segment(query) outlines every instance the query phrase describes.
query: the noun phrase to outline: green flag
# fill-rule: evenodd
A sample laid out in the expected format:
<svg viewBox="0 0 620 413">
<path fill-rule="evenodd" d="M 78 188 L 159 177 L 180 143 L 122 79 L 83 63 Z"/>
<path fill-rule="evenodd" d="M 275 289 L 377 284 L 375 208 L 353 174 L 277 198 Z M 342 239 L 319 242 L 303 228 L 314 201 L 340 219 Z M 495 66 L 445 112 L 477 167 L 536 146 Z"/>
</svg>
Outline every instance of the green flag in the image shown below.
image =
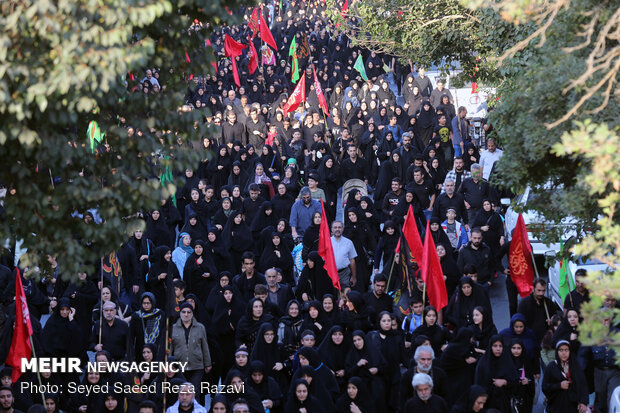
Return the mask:
<svg viewBox="0 0 620 413">
<path fill-rule="evenodd" d="M 89 140 L 90 144 L 91 153 L 95 153 L 97 145 L 102 143 L 105 133 L 102 132 L 98 124 L 94 119 L 88 124 L 87 136 Z"/>
<path fill-rule="evenodd" d="M 295 36 L 294 36 L 291 42 L 289 49 L 289 56 L 295 56 L 296 48 L 296 40 Z"/>
<path fill-rule="evenodd" d="M 354 69 L 356 69 L 360 74 L 363 80 L 367 82 L 368 78 L 365 71 L 365 67 L 361 54 L 359 54 L 357 59 L 354 65 Z"/>
<path fill-rule="evenodd" d="M 568 259 L 564 258 L 560 263 L 559 286 L 558 291 L 563 304 L 565 298 L 571 291 L 575 289 L 575 283 L 573 275 L 570 270 L 569 263 Z M 561 246 L 561 250 L 564 248 Z"/>
<path fill-rule="evenodd" d="M 294 36 L 289 49 L 289 56 L 292 56 L 292 67 L 291 69 L 292 73 L 292 77 L 291 81 L 296 84 L 300 77 L 299 72 L 298 62 L 296 50 L 296 41 L 295 36 Z"/>
<path fill-rule="evenodd" d="M 163 170 L 160 175 L 160 182 L 162 187 L 163 187 L 168 183 L 172 183 L 174 182 L 174 178 L 169 165 L 166 164 Z M 175 207 L 177 206 L 177 202 L 175 194 L 172 194 L 171 197 L 172 197 L 172 201 Z M 166 161 L 167 160 L 171 159 L 170 158 L 169 156 L 165 156 Z"/>
</svg>

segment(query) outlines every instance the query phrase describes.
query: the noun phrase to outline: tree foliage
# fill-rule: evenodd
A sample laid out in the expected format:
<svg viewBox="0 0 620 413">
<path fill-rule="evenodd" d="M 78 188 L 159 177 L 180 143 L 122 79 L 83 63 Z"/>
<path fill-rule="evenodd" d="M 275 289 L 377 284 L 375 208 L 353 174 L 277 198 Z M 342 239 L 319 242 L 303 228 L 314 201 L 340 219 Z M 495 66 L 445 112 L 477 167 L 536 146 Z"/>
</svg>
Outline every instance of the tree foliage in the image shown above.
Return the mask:
<svg viewBox="0 0 620 413">
<path fill-rule="evenodd" d="M 467 79 L 486 80 L 496 79 L 499 74 L 495 64 L 491 59 L 507 43 L 514 39 L 521 39 L 527 27 L 520 28 L 503 20 L 490 8 L 472 10 L 460 4 L 458 0 L 420 1 L 413 2 L 405 0 L 377 1 L 367 0 L 356 1 L 343 17 L 334 0 L 328 10 L 332 11 L 332 18 L 342 25 L 342 29 L 348 32 L 354 44 L 374 51 L 389 53 L 418 64 L 428 66 L 435 65 L 448 74 L 459 66 Z"/>
<path fill-rule="evenodd" d="M 609 330 L 606 318 L 616 326 L 620 321 L 617 309 L 599 310 L 606 299 L 620 297 L 620 213 L 620 144 L 618 112 L 620 101 L 616 85 L 619 79 L 620 57 L 620 11 L 613 1 L 596 2 L 589 0 L 555 0 L 551 2 L 504 0 L 491 4 L 507 20 L 533 22 L 535 29 L 522 41 L 509 46 L 498 61 L 501 69 L 507 76 L 497 89 L 502 101 L 491 116 L 505 151 L 499 165 L 503 181 L 518 191 L 528 184 L 533 185 L 538 196 L 534 208 L 550 222 L 558 222 L 569 214 L 578 219 L 579 243 L 569 251 L 574 256 L 586 256 L 608 264 L 612 270 L 610 274 L 597 273 L 589 274 L 587 284 L 591 294 L 591 302 L 582 308 L 583 321 L 580 325 L 580 340 L 585 344 L 605 344 L 613 346 L 620 355 L 620 335 Z M 522 56 L 528 56 L 525 65 Z"/>
<path fill-rule="evenodd" d="M 153 208 L 175 191 L 174 184 L 160 185 L 159 174 L 165 170 L 177 171 L 196 164 L 199 154 L 187 149 L 187 142 L 198 139 L 207 133 L 198 113 L 180 110 L 188 73 L 207 73 L 212 53 L 203 46 L 210 26 L 200 31 L 188 31 L 194 19 L 215 24 L 233 23 L 233 18 L 226 9 L 238 7 L 237 1 L 154 0 L 149 2 L 118 0 L 83 1 L 14 0 L 2 2 L 0 20 L 0 120 L 0 180 L 8 189 L 4 201 L 5 212 L 0 228 L 1 239 L 22 240 L 29 253 L 23 260 L 32 268 L 45 260 L 45 254 L 57 256 L 67 275 L 75 275 L 79 269 L 90 269 L 98 257 L 117 249 L 127 236 L 131 219 L 138 211 Z M 156 96 L 132 92 L 147 68 L 159 67 L 166 88 Z M 105 150 L 92 155 L 86 132 L 90 120 L 96 120 L 105 135 Z M 100 224 L 87 224 L 80 218 L 89 210 L 96 210 L 105 221 Z M 184 50 L 197 50 L 192 61 L 186 62 Z M 137 133 L 128 133 L 130 125 Z"/>
</svg>

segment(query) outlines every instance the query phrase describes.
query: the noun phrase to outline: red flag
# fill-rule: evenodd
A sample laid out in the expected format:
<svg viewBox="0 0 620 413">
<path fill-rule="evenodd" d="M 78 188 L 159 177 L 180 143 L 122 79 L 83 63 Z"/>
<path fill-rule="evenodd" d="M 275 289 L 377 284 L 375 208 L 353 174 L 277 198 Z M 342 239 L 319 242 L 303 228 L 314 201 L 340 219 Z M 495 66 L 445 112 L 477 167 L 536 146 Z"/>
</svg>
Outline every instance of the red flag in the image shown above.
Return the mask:
<svg viewBox="0 0 620 413">
<path fill-rule="evenodd" d="M 21 367 L 21 359 L 30 359 L 32 355 L 32 348 L 29 338 L 33 333 L 26 299 L 22 284 L 21 277 L 19 269 L 16 269 L 16 288 L 15 297 L 16 317 L 15 324 L 10 351 L 5 363 L 7 365 L 12 366 L 12 381 L 16 382 L 22 374 Z"/>
<path fill-rule="evenodd" d="M 249 72 L 251 75 L 255 72 L 258 67 L 258 55 L 251 37 L 248 37 L 249 45 L 250 50 L 248 54 L 249 62 L 248 66 Z"/>
<path fill-rule="evenodd" d="M 297 85 L 294 91 L 288 99 L 286 103 L 283 108 L 284 114 L 296 110 L 299 105 L 306 100 L 305 80 L 306 76 L 302 76 L 300 81 Z"/>
<path fill-rule="evenodd" d="M 233 76 L 236 84 L 239 88 L 241 84 L 240 81 L 235 57 L 241 55 L 243 48 L 244 50 L 247 46 L 237 42 L 233 39 L 227 34 L 225 36 L 225 56 L 231 57 L 233 69 Z"/>
<path fill-rule="evenodd" d="M 509 252 L 509 262 L 510 276 L 516 287 L 521 297 L 525 297 L 530 294 L 533 288 L 534 272 L 532 260 L 532 249 L 528 238 L 527 229 L 524 222 L 523 216 L 519 214 L 516 226 L 513 234 Z"/>
<path fill-rule="evenodd" d="M 329 113 L 327 104 L 320 84 L 318 80 L 315 68 L 313 63 L 312 68 L 313 66 L 314 78 L 314 84 L 319 104 L 324 113 L 329 117 Z"/>
<path fill-rule="evenodd" d="M 345 0 L 345 2 L 341 10 L 341 17 L 345 17 L 346 14 L 348 10 L 349 2 L 348 0 Z"/>
<path fill-rule="evenodd" d="M 323 201 L 321 200 L 322 211 L 319 236 L 318 253 L 325 262 L 324 267 L 332 281 L 333 286 L 339 290 L 341 289 L 338 272 L 335 260 L 329 227 L 326 216 Z"/>
<path fill-rule="evenodd" d="M 262 13 L 260 13 L 260 36 L 263 41 L 277 51 L 278 49 L 275 41 L 266 22 Z"/>
<path fill-rule="evenodd" d="M 258 16 L 259 14 L 257 8 L 255 7 L 250 18 L 248 23 L 248 27 L 252 32 L 252 38 L 253 40 L 256 35 L 256 34 L 259 30 L 259 21 Z M 260 13 L 260 14 L 262 18 L 262 13 Z M 262 32 L 261 35 L 262 37 Z"/>
<path fill-rule="evenodd" d="M 185 59 L 187 63 L 190 63 L 191 61 L 189 56 L 187 52 L 187 48 L 185 48 Z"/>
<path fill-rule="evenodd" d="M 416 220 L 414 216 L 412 207 L 410 204 L 408 211 L 403 227 L 403 234 L 408 244 L 409 248 L 419 267 L 423 266 L 422 265 L 423 253 L 423 248 L 419 232 L 417 227 Z M 396 252 L 400 252 L 400 239 L 396 248 Z"/>
<path fill-rule="evenodd" d="M 427 225 L 423 250 L 421 270 L 421 276 L 426 285 L 426 288 L 430 304 L 435 307 L 438 311 L 448 305 L 448 297 L 440 261 L 437 254 L 436 247 L 430 229 L 430 221 L 427 221 Z"/>
<path fill-rule="evenodd" d="M 225 55 L 229 57 L 235 57 L 241 55 L 243 50 L 248 46 L 237 42 L 227 34 L 225 36 Z"/>
</svg>

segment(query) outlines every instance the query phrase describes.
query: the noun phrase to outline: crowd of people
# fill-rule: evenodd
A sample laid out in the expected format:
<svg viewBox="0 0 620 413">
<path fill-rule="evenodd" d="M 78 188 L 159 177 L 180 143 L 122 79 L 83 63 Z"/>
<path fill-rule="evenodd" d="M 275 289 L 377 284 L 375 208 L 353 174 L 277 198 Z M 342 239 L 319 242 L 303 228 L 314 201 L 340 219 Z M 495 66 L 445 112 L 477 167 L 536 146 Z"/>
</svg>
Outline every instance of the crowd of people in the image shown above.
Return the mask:
<svg viewBox="0 0 620 413">
<path fill-rule="evenodd" d="M 579 340 L 580 307 L 589 297 L 578 270 L 576 288 L 566 298 L 562 309 L 546 296 L 547 282 L 537 277 L 531 295 L 520 300 L 506 264 L 509 243 L 499 203 L 505 191 L 493 183 L 494 166 L 502 155 L 493 136 L 492 125 L 486 124 L 487 148 L 479 148 L 470 136 L 465 107 L 455 107 L 453 96 L 440 79 L 433 85 L 422 66 L 351 46 L 348 36 L 327 19 L 325 1 L 290 1 L 264 3 L 257 9 L 269 23 L 278 51 L 253 38 L 262 63 L 251 73 L 248 52 L 235 58 L 241 85 L 235 83 L 231 59 L 225 56 L 225 35 L 245 44 L 253 29 L 247 25 L 215 29 L 209 40 L 217 59 L 217 74 L 188 77 L 185 110 L 203 111 L 211 132 L 195 145 L 203 160 L 194 168 L 180 172 L 184 185 L 157 209 L 143 213 L 144 225 L 130 228 L 132 235 L 119 250 L 101 259 L 94 274 L 81 273 L 67 282 L 60 262 L 48 255 L 49 266 L 38 281 L 21 275 L 33 324 L 35 353 L 41 357 L 79 357 L 83 361 L 187 361 L 185 372 L 139 373 L 89 372 L 85 374 L 25 373 L 14 383 L 9 366 L 0 371 L 0 406 L 3 413 L 77 413 L 336 412 L 341 413 L 404 412 L 530 412 L 540 397 L 549 413 L 587 412 L 596 393 L 595 410 L 602 413 L 620 375 L 611 348 L 582 346 Z M 395 251 L 410 207 L 420 234 L 431 230 L 450 300 L 443 310 L 431 306 L 419 271 L 408 271 Z M 0 361 L 8 355 L 15 314 L 15 268 L 9 263 L 1 268 Z M 22 381 L 59 385 L 71 382 L 94 385 L 116 383 L 155 386 L 131 393 L 20 392 Z M 298 64 L 305 79 L 307 100 L 290 114 L 282 110 L 294 88 L 289 48 L 295 38 Z M 489 293 L 504 276 L 509 300 L 510 326 L 495 326 Z M 341 290 L 336 289 L 318 249 L 321 220 L 328 221 Z M 165 71 L 148 68 L 138 90 L 149 96 L 165 92 Z M 600 311 L 609 329 L 616 300 L 610 297 Z M 322 113 L 314 80 L 315 71 L 330 112 Z M 365 63 L 365 80 L 354 65 L 360 55 Z M 218 383 L 234 391 L 211 392 Z M 162 383 L 178 384 L 177 391 L 169 391 Z M 197 21 L 190 31 L 204 29 Z M 250 19 L 253 9 L 240 11 Z M 205 51 L 189 52 L 188 59 Z"/>
</svg>

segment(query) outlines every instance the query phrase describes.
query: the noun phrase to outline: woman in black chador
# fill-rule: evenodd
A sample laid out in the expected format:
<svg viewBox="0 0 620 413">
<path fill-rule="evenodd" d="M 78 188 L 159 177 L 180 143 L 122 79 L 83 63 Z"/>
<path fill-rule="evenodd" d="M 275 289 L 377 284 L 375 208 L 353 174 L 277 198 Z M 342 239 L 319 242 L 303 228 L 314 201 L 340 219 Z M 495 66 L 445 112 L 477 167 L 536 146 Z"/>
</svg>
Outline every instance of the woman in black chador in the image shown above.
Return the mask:
<svg viewBox="0 0 620 413">
<path fill-rule="evenodd" d="M 145 344 L 154 344 L 156 348 L 156 354 L 160 356 L 164 354 L 166 317 L 163 311 L 156 307 L 157 303 L 155 297 L 152 293 L 146 292 L 141 295 L 140 302 L 141 308 L 132 315 L 129 325 L 129 333 L 127 354 L 130 361 L 138 360 L 142 360 L 142 352 Z"/>
<path fill-rule="evenodd" d="M 475 383 L 485 388 L 487 392 L 488 398 L 486 406 L 489 408 L 495 408 L 503 412 L 507 412 L 511 411 L 511 397 L 516 387 L 518 380 L 516 371 L 509 348 L 505 346 L 502 337 L 498 335 L 494 335 L 489 341 L 489 345 L 485 353 L 479 361 L 476 370 Z"/>
</svg>

